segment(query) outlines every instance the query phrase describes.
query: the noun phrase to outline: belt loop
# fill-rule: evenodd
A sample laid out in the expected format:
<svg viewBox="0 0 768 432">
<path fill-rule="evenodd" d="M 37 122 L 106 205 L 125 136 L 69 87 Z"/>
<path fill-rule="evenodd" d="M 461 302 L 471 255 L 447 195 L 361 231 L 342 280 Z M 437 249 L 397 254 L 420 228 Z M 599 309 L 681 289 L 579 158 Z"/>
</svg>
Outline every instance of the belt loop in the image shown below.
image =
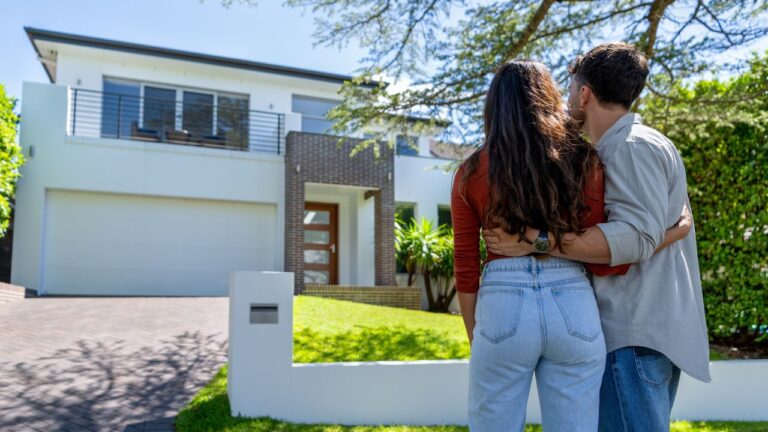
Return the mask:
<svg viewBox="0 0 768 432">
<path fill-rule="evenodd" d="M 531 267 L 531 272 L 535 277 L 536 275 L 538 270 L 537 265 L 537 259 L 533 256 L 529 256 L 530 263 Z"/>
</svg>

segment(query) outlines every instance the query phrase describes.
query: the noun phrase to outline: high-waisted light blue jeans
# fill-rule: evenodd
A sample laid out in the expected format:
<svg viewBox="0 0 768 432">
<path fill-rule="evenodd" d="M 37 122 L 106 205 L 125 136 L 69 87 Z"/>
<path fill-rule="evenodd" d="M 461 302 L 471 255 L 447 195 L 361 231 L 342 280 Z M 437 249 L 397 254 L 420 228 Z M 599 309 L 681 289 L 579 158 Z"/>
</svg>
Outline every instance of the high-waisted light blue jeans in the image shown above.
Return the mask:
<svg viewBox="0 0 768 432">
<path fill-rule="evenodd" d="M 606 349 L 594 293 L 581 263 L 555 257 L 540 259 L 527 256 L 494 260 L 485 265 L 477 299 L 469 371 L 468 419 L 470 432 L 518 432 L 524 429 L 526 409 L 532 378 L 535 371 L 544 432 L 596 432 L 598 427 L 600 386 L 605 366 Z"/>
</svg>

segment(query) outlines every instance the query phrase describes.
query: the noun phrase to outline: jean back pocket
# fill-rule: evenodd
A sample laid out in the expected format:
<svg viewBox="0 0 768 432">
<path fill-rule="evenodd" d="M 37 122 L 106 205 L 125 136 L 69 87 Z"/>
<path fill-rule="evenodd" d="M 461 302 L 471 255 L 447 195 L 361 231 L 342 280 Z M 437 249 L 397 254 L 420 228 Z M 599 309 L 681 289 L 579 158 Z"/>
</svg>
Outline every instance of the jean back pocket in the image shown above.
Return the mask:
<svg viewBox="0 0 768 432">
<path fill-rule="evenodd" d="M 672 378 L 673 370 L 673 363 L 664 355 L 658 351 L 646 347 L 636 346 L 633 349 L 638 376 L 644 383 L 654 388 L 659 388 Z"/>
<path fill-rule="evenodd" d="M 561 286 L 552 287 L 552 293 L 554 300 L 564 319 L 567 330 L 571 335 L 586 341 L 591 342 L 595 340 L 600 334 L 602 329 L 596 301 L 593 290 L 586 278 L 584 280 Z"/>
<path fill-rule="evenodd" d="M 494 344 L 499 343 L 515 335 L 519 324 L 522 310 L 524 295 L 522 288 L 503 286 L 494 286 L 492 281 L 481 287 L 478 293 L 476 309 L 478 332 L 482 337 Z"/>
</svg>

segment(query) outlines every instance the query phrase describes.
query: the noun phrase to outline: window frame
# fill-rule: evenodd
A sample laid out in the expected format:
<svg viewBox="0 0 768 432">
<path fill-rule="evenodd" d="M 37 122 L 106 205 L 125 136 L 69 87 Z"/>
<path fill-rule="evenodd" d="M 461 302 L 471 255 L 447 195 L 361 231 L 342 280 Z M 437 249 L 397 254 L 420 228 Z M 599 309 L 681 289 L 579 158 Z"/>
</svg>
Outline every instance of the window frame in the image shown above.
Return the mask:
<svg viewBox="0 0 768 432">
<path fill-rule="evenodd" d="M 163 83 L 119 77 L 120 76 L 102 75 L 102 93 L 104 93 L 104 81 L 108 80 L 115 81 L 126 84 L 137 84 L 139 87 L 139 97 L 141 102 L 139 105 L 139 127 L 144 127 L 144 117 L 145 91 L 146 86 L 175 91 L 175 104 L 183 108 L 183 95 L 185 91 L 202 94 L 209 94 L 213 96 L 213 121 L 211 126 L 212 134 L 215 134 L 217 130 L 218 108 L 220 95 L 230 97 L 241 98 L 245 99 L 246 103 L 247 111 L 251 111 L 250 103 L 251 99 L 250 94 L 227 91 L 222 91 L 210 89 Z M 183 121 L 183 112 L 181 113 L 175 113 L 174 128 L 181 131 Z M 248 135 L 250 139 L 250 129 Z"/>
</svg>

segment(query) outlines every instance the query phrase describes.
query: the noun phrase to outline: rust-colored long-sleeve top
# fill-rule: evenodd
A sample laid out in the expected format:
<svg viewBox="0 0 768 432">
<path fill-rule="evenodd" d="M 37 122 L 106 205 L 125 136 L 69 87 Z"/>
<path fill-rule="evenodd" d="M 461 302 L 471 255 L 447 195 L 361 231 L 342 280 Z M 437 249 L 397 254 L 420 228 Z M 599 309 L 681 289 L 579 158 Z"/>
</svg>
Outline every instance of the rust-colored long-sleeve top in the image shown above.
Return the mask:
<svg viewBox="0 0 768 432">
<path fill-rule="evenodd" d="M 467 202 L 462 197 L 459 192 L 459 184 L 463 175 L 463 166 L 458 169 L 455 175 L 451 196 L 451 213 L 454 232 L 454 268 L 457 292 L 478 292 L 481 268 L 479 244 L 481 227 L 484 216 L 483 212 L 489 199 L 488 176 L 488 158 L 487 151 L 482 151 L 476 171 L 468 179 L 464 192 Z M 588 176 L 584 191 L 586 204 L 590 209 L 582 223 L 582 228 L 587 228 L 607 220 L 604 210 L 604 179 L 601 165 L 597 163 L 597 168 Z M 600 276 L 625 274 L 629 268 L 629 264 L 614 266 L 603 264 L 591 264 L 585 263 L 585 267 L 594 274 Z M 489 252 L 485 262 L 506 257 Z"/>
</svg>

